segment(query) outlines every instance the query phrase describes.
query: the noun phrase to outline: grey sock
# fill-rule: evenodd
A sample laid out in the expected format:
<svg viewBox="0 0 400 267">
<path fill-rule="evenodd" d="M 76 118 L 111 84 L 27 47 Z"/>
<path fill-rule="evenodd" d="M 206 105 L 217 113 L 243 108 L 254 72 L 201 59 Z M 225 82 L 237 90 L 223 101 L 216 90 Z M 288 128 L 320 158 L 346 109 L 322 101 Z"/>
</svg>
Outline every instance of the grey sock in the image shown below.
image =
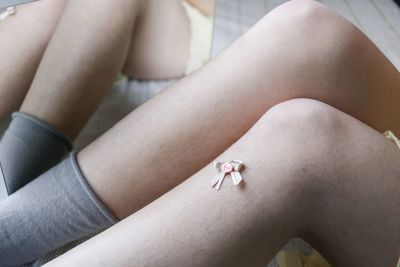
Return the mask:
<svg viewBox="0 0 400 267">
<path fill-rule="evenodd" d="M 24 187 L 16 192 L 0 203 L 0 266 L 4 267 L 21 265 L 32 261 L 55 249 L 73 241 L 98 232 L 114 224 L 117 220 L 98 198 L 87 183 L 77 163 L 75 154 L 71 153 L 68 158 Z"/>
<path fill-rule="evenodd" d="M 0 180 L 2 175 L 9 195 L 13 193 L 47 170 L 62 160 L 72 148 L 71 142 L 60 132 L 48 124 L 25 113 L 18 112 L 13 114 L 13 119 L 3 137 L 0 144 L 0 173 Z"/>
</svg>

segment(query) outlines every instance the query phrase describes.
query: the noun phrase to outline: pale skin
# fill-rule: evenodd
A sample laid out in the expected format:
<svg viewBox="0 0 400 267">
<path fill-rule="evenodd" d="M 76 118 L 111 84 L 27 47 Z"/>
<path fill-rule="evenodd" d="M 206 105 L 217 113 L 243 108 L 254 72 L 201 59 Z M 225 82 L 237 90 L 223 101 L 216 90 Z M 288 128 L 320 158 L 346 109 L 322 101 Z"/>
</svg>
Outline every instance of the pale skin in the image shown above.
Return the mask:
<svg viewBox="0 0 400 267">
<path fill-rule="evenodd" d="M 189 51 L 189 41 L 190 35 L 188 18 L 179 0 L 145 0 L 100 1 L 94 0 L 81 1 L 73 0 L 43 0 L 24 6 L 18 6 L 17 14 L 0 23 L 0 65 L 2 70 L 0 74 L 0 120 L 5 118 L 22 104 L 21 111 L 34 115 L 56 127 L 72 139 L 76 137 L 101 102 L 116 78 L 118 73 L 122 71 L 130 76 L 140 79 L 170 79 L 183 76 Z"/>
<path fill-rule="evenodd" d="M 13 111 L 18 110 L 24 99 L 35 74 L 37 68 L 50 38 L 62 13 L 65 4 L 65 0 L 56 0 L 52 1 L 42 1 L 18 8 L 18 16 L 12 17 L 0 22 L 0 63 L 1 67 L 0 78 L 0 121 L 6 118 Z"/>
<path fill-rule="evenodd" d="M 365 266 L 380 260 L 380 266 L 393 266 L 398 253 L 400 217 L 395 212 L 400 203 L 398 178 L 399 152 L 395 146 L 370 127 L 382 132 L 388 129 L 400 134 L 400 122 L 397 118 L 400 80 L 399 73 L 371 43 L 354 26 L 320 5 L 309 1 L 294 1 L 273 11 L 219 57 L 201 70 L 177 84 L 133 113 L 78 155 L 80 165 L 91 186 L 108 207 L 121 219 L 146 206 L 123 222 L 51 264 L 64 266 L 203 266 L 263 265 L 291 237 L 302 236 L 322 251 L 334 265 Z M 211 191 L 209 180 L 216 171 L 208 164 L 219 155 L 222 160 L 241 158 L 248 167 L 243 174 L 248 181 L 243 192 L 227 183 L 219 193 Z M 355 117 L 363 123 L 319 102 L 296 101 L 270 110 L 276 104 L 299 96 L 320 100 Z M 171 192 L 146 207 L 150 202 L 174 188 Z M 312 139 L 319 131 L 321 139 Z M 191 175 L 187 182 L 175 187 Z M 356 210 L 349 203 L 357 203 Z"/>
<path fill-rule="evenodd" d="M 242 173 L 247 182 L 241 187 L 235 187 L 230 179 L 226 179 L 220 191 L 216 192 L 210 187 L 210 179 L 217 173 L 211 163 L 177 187 L 113 227 L 45 266 L 138 266 L 239 266 L 265 266 L 277 251 L 291 238 L 301 237 L 309 242 L 316 248 L 335 266 L 394 266 L 399 256 L 400 242 L 400 217 L 398 212 L 400 183 L 400 153 L 398 148 L 379 133 L 350 116 L 320 102 L 301 99 L 280 104 L 269 110 L 248 133 L 216 159 L 223 161 L 239 158 L 245 162 L 247 167 Z"/>
<path fill-rule="evenodd" d="M 274 10 L 220 56 L 197 73 L 186 78 L 130 115 L 78 155 L 82 169 L 96 193 L 120 219 L 135 213 L 126 220 L 50 264 L 56 266 L 104 266 L 264 266 L 279 248 L 292 237 L 301 236 L 315 246 L 336 266 L 393 266 L 399 255 L 400 218 L 397 211 L 400 203 L 398 174 L 400 157 L 398 148 L 379 133 L 389 129 L 400 134 L 400 122 L 397 118 L 400 80 L 399 73 L 367 38 L 349 23 L 321 5 L 310 1 L 293 1 Z M 226 160 L 240 158 L 248 167 L 243 173 L 247 180 L 245 189 L 234 188 L 228 180 L 220 192 L 214 192 L 208 182 L 216 172 L 210 163 L 215 158 Z M 269 109 L 278 103 L 298 97 L 313 98 L 327 103 L 337 109 L 309 100 L 297 100 Z M 191 176 L 185 183 L 176 186 Z M 346 115 L 337 108 L 353 116 Z"/>
<path fill-rule="evenodd" d="M 192 175 L 220 154 L 248 131 L 251 126 L 271 107 L 283 101 L 300 97 L 317 99 L 346 112 L 381 132 L 390 129 L 400 134 L 399 106 L 397 101 L 400 97 L 398 72 L 366 37 L 351 24 L 321 5 L 306 1 L 295 1 L 275 9 L 221 55 L 199 71 L 183 80 L 133 112 L 108 132 L 77 155 L 84 173 L 99 196 L 114 212 L 119 218 L 124 218 L 146 205 Z M 313 51 L 312 55 L 303 51 Z"/>
</svg>

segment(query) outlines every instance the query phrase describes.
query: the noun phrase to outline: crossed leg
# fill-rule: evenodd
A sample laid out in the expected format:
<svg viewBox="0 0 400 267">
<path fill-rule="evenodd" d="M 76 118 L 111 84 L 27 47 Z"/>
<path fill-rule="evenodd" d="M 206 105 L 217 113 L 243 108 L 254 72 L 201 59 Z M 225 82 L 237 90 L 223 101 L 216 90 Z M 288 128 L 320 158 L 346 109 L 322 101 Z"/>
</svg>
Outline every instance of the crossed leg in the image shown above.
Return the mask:
<svg viewBox="0 0 400 267">
<path fill-rule="evenodd" d="M 398 72 L 370 42 L 354 27 L 321 5 L 308 1 L 293 1 L 273 11 L 217 59 L 195 74 L 181 82 L 133 113 L 109 132 L 78 155 L 80 165 L 94 191 L 119 218 L 124 218 L 141 208 L 177 185 L 219 155 L 247 132 L 250 127 L 268 110 L 277 103 L 301 96 L 321 100 L 350 114 L 380 131 L 390 128 L 399 133 L 399 121 L 396 121 L 399 77 Z M 277 249 L 278 245 L 271 243 L 271 252 Z M 267 259 L 259 256 L 260 262 Z M 251 165 L 251 161 L 242 157 Z M 306 51 L 313 51 L 312 56 Z M 287 235 L 286 239 L 296 232 Z"/>
<path fill-rule="evenodd" d="M 214 174 L 209 165 L 181 185 L 103 234 L 56 261 L 56 265 L 105 263 L 117 266 L 227 266 L 262 265 L 290 238 L 300 235 L 321 250 L 335 266 L 393 266 L 398 255 L 399 217 L 396 212 L 397 204 L 399 150 L 377 132 L 347 115 L 319 103 L 294 102 L 271 109 L 253 129 L 219 158 L 226 160 L 238 158 L 247 162 L 248 167 L 244 174 L 248 182 L 243 191 L 232 188 L 216 193 L 210 190 L 208 181 Z M 107 205 L 121 218 L 138 210 L 204 166 L 242 136 L 263 113 L 277 103 L 301 96 L 320 100 L 346 112 L 380 131 L 390 128 L 399 133 L 399 122 L 396 118 L 399 81 L 399 73 L 368 40 L 349 23 L 318 4 L 306 1 L 294 1 L 273 11 L 217 59 L 196 74 L 187 78 L 131 115 L 79 155 L 80 163 L 91 185 Z M 109 244 L 113 244 L 115 254 L 111 256 Z M 110 183 L 109 177 L 121 178 Z M 107 166 L 107 162 L 112 162 L 113 168 Z"/>
<path fill-rule="evenodd" d="M 400 203 L 400 150 L 379 133 L 353 118 L 325 104 L 314 100 L 296 99 L 278 105 L 269 110 L 252 129 L 217 159 L 224 161 L 241 158 L 247 166 L 242 174 L 246 182 L 243 187 L 236 187 L 227 179 L 219 192 L 212 190 L 209 182 L 216 172 L 211 163 L 180 185 L 122 222 L 51 263 L 47 266 L 256 266 L 265 266 L 269 259 L 291 238 L 301 236 L 321 251 L 334 266 L 394 266 L 400 251 L 400 216 L 398 210 Z"/>
<path fill-rule="evenodd" d="M 396 133 L 400 134 L 400 121 L 397 119 L 400 77 L 397 71 L 361 32 L 348 22 L 320 4 L 310 1 L 293 1 L 276 8 L 221 55 L 198 72 L 188 77 L 136 110 L 113 128 L 77 155 L 84 173 L 97 194 L 119 218 L 124 218 L 146 205 L 192 175 L 231 145 L 239 138 L 272 106 L 289 99 L 304 97 L 319 100 L 348 113 L 381 132 L 391 129 Z M 119 177 L 110 183 L 110 177 Z"/>
</svg>

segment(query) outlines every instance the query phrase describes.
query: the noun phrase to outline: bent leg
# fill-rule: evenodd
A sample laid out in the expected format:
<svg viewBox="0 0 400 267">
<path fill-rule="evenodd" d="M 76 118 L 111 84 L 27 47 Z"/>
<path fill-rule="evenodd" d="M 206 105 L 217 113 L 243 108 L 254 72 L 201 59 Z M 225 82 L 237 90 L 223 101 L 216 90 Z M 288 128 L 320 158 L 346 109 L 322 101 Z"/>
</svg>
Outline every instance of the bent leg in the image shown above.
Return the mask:
<svg viewBox="0 0 400 267">
<path fill-rule="evenodd" d="M 216 59 L 199 71 L 188 77 L 135 111 L 112 129 L 80 153 L 78 157 L 82 170 L 97 194 L 119 218 L 128 216 L 171 189 L 201 168 L 222 152 L 240 137 L 272 106 L 285 100 L 300 97 L 313 98 L 327 103 L 352 115 L 380 131 L 391 129 L 400 134 L 400 121 L 396 118 L 400 110 L 398 103 L 400 78 L 399 74 L 377 49 L 351 24 L 319 4 L 309 1 L 293 1 L 274 10 Z M 111 184 L 110 177 L 117 177 Z"/>
<path fill-rule="evenodd" d="M 22 106 L 22 111 L 33 115 L 49 123 L 64 132 L 71 138 L 75 138 L 97 107 L 115 80 L 118 74 L 123 68 L 128 56 L 136 56 L 135 60 L 130 59 L 128 66 L 134 68 L 133 74 L 137 74 L 138 78 L 168 78 L 181 75 L 184 71 L 188 45 L 188 22 L 184 19 L 183 8 L 178 0 L 168 6 L 168 10 L 160 10 L 160 1 L 125 0 L 116 2 L 100 1 L 68 1 L 63 16 L 47 49 L 27 97 Z M 162 27 L 174 28 L 174 42 L 178 41 L 179 45 L 164 41 L 163 48 L 148 44 L 154 42 L 154 37 L 162 41 L 165 36 L 170 42 L 171 35 Z M 173 27 L 168 24 L 177 23 L 178 20 L 180 27 Z M 170 48 L 173 44 L 176 52 L 173 56 Z M 177 60 L 176 66 L 170 63 L 173 58 Z M 45 97 L 47 103 L 42 103 Z"/>
<path fill-rule="evenodd" d="M 123 68 L 123 72 L 127 75 L 136 79 L 154 80 L 179 78 L 184 76 L 189 55 L 190 41 L 190 23 L 181 0 L 164 1 L 162 0 L 147 0 L 137 21 L 136 26 L 133 32 L 132 40 L 126 61 Z"/>
<path fill-rule="evenodd" d="M 305 237 L 323 251 L 334 266 L 394 266 L 398 253 L 400 238 L 399 192 L 400 188 L 399 174 L 400 152 L 397 147 L 377 132 L 357 120 L 325 104 L 311 100 L 298 99 L 275 106 L 245 135 L 217 159 L 223 161 L 238 159 L 243 160 L 247 167 L 242 173 L 246 183 L 241 187 L 235 187 L 230 180 L 226 179 L 220 191 L 211 190 L 210 179 L 217 173 L 210 164 L 183 183 L 122 222 L 52 262 L 48 266 L 256 266 L 264 266 L 268 261 L 287 240 L 300 235 Z"/>
<path fill-rule="evenodd" d="M 9 115 L 20 107 L 32 81 L 37 68 L 47 45 L 62 13 L 65 4 L 65 0 L 44 0 L 17 7 L 17 14 L 8 18 L 0 23 L 0 121 L 4 120 Z"/>
<path fill-rule="evenodd" d="M 115 3 L 108 1 L 78 1 L 72 0 L 67 2 L 61 19 L 44 55 L 35 78 L 21 109 L 23 113 L 18 119 L 13 119 L 1 141 L 0 148 L 0 166 L 2 170 L 9 195 L 28 183 L 60 161 L 71 148 L 69 139 L 73 139 L 77 134 L 100 102 L 105 92 L 110 86 L 119 71 L 126 56 L 135 17 L 140 8 L 141 0 L 126 0 Z"/>
<path fill-rule="evenodd" d="M 14 192 L 41 174 L 65 155 L 60 153 L 48 154 L 52 150 L 65 152 L 70 149 L 69 140 L 67 146 L 57 138 L 48 141 L 48 136 L 61 135 L 63 140 L 75 138 L 99 104 L 110 87 L 125 61 L 131 44 L 132 34 L 136 37 L 133 41 L 141 44 L 136 52 L 149 55 L 143 47 L 144 35 L 156 34 L 153 23 L 154 13 L 161 12 L 156 2 L 160 1 L 125 0 L 116 2 L 80 1 L 71 1 L 67 3 L 60 22 L 51 40 L 32 85 L 21 109 L 25 113 L 22 117 L 30 119 L 15 127 L 17 123 L 14 119 L 1 143 L 0 150 L 0 160 L 9 194 Z M 177 0 L 174 6 L 164 17 L 177 18 L 172 11 L 182 4 Z M 40 121 L 39 131 L 32 132 L 30 126 L 32 121 Z M 49 5 L 41 7 L 43 13 L 52 11 Z M 36 12 L 34 16 L 36 20 L 43 14 Z M 47 130 L 42 128 L 52 129 L 50 134 L 43 134 Z M 56 141 L 61 148 L 53 149 Z M 140 30 L 140 34 L 133 31 L 135 27 Z M 32 144 L 41 143 L 33 149 Z M 150 19 L 151 23 L 142 23 L 143 19 L 146 22 Z M 156 50 L 164 52 L 167 48 Z M 21 160 L 20 155 L 27 155 Z M 183 42 L 183 48 L 188 42 Z M 26 60 L 26 54 L 21 57 Z M 144 59 L 138 60 L 142 64 Z"/>
<path fill-rule="evenodd" d="M 96 142 L 79 154 L 79 162 L 84 174 L 100 199 L 120 218 L 128 216 L 163 194 L 193 174 L 222 152 L 241 136 L 277 101 L 307 92 L 305 88 L 309 88 L 316 98 L 326 98 L 331 101 L 342 99 L 353 115 L 358 113 L 360 105 L 351 105 L 351 101 L 344 97 L 348 94 L 360 94 L 360 102 L 367 104 L 371 103 L 371 108 L 378 108 L 382 100 L 389 98 L 386 94 L 395 88 L 398 77 L 378 51 L 369 49 L 371 47 L 364 37 L 350 25 L 318 5 L 309 2 L 287 19 L 279 21 L 276 16 L 269 15 L 254 28 L 216 60 L 133 113 Z M 354 48 L 355 45 L 370 52 L 360 58 L 354 56 L 352 64 L 355 72 L 361 72 L 360 68 L 372 70 L 374 66 L 382 64 L 387 73 L 386 80 L 382 78 L 382 72 L 377 71 L 357 78 L 367 84 L 365 90 L 373 94 L 375 87 L 368 87 L 368 79 L 377 74 L 375 83 L 381 85 L 382 97 L 373 102 L 369 97 L 362 97 L 364 91 L 359 91 L 360 87 L 355 86 L 352 76 L 348 77 L 341 72 L 352 53 L 346 53 L 347 49 L 340 49 L 343 45 Z M 291 50 L 281 44 L 291 44 L 298 31 L 305 31 L 314 26 L 316 17 L 329 14 L 329 19 L 313 32 L 315 38 L 320 37 L 322 41 L 321 47 L 316 47 L 305 39 L 296 53 L 292 55 L 292 62 L 283 65 L 282 60 Z M 396 130 L 399 123 L 393 119 L 392 113 L 398 106 L 388 105 L 387 109 L 376 109 L 377 113 L 388 119 L 382 126 L 377 118 L 361 113 L 361 120 L 372 120 L 371 126 L 378 129 L 392 127 Z M 336 48 L 334 55 L 322 53 L 332 50 L 321 50 L 326 39 L 343 37 L 345 42 Z M 305 63 L 312 70 L 296 78 L 287 83 L 282 75 L 284 71 L 279 68 L 275 70 L 271 66 L 275 65 L 287 68 L 289 75 L 304 70 Z M 260 38 L 263 34 L 274 33 L 278 28 L 284 33 L 269 41 Z M 326 90 L 335 85 L 334 80 L 338 75 L 342 78 L 342 90 Z M 318 57 L 304 57 L 308 48 L 315 52 Z M 321 83 L 321 91 L 316 91 L 317 83 Z M 320 59 L 329 60 L 330 64 L 321 63 Z M 296 6 L 299 1 L 294 1 L 288 7 Z M 319 70 L 321 75 L 314 75 L 315 70 Z M 360 64 L 370 62 L 372 67 Z M 263 72 L 270 69 L 268 77 Z M 362 41 L 354 37 L 356 32 Z"/>
<path fill-rule="evenodd" d="M 22 111 L 33 115 L 49 123 L 64 132 L 71 138 L 75 137 L 103 98 L 106 92 L 111 86 L 118 73 L 122 68 L 129 47 L 135 19 L 140 10 L 142 1 L 138 0 L 125 0 L 117 2 L 101 1 L 68 1 L 63 16 L 50 42 L 39 68 L 36 76 L 21 109 Z M 42 103 L 45 98 L 47 103 Z"/>
</svg>

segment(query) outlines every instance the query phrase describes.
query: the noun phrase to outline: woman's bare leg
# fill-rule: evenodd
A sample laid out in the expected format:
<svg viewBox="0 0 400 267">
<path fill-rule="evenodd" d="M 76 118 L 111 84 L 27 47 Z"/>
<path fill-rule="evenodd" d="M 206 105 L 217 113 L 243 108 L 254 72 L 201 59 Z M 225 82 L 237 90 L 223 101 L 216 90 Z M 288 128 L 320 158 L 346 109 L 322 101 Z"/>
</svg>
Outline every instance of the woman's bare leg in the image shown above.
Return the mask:
<svg viewBox="0 0 400 267">
<path fill-rule="evenodd" d="M 2 140 L 0 150 L 0 159 L 8 194 L 11 194 L 58 162 L 71 147 L 69 139 L 73 140 L 77 135 L 100 103 L 125 63 L 128 53 L 138 55 L 135 62 L 145 69 L 140 74 L 153 73 L 163 78 L 180 73 L 184 73 L 186 53 L 184 48 L 189 46 L 188 34 L 184 31 L 189 25 L 181 3 L 177 0 L 165 2 L 164 0 L 145 1 L 141 0 L 126 0 L 114 2 L 106 1 L 78 1 L 72 0 L 55 12 L 59 16 L 63 13 L 60 21 L 43 58 L 36 76 L 21 109 L 25 114 L 34 115 L 15 118 L 8 127 L 7 133 Z M 52 5 L 48 4 L 37 11 L 36 5 L 19 11 L 13 19 L 17 22 L 25 18 L 27 12 L 30 20 L 36 19 L 42 23 L 46 22 L 41 16 L 50 15 Z M 157 47 L 148 47 L 142 44 L 151 36 L 152 41 L 173 40 L 175 35 L 182 38 L 181 45 L 171 49 L 171 43 L 165 42 Z M 40 40 L 45 48 L 50 35 L 42 41 L 42 35 L 32 39 L 33 47 L 37 46 Z M 29 60 L 25 51 L 20 54 L 14 51 L 20 61 Z M 172 64 L 168 69 L 164 66 L 169 63 L 170 59 L 177 59 L 176 66 Z M 32 57 L 42 57 L 34 48 L 30 52 Z M 8 84 L 3 93 L 7 94 L 15 91 Z M 163 28 L 174 29 L 173 33 L 161 32 Z M 182 18 L 180 27 L 170 25 Z M 35 69 L 31 68 L 24 76 L 29 76 Z M 4 24 L 5 29 L 11 29 L 12 24 Z M 167 4 L 169 10 L 159 10 Z M 26 77 L 16 77 L 21 81 L 26 81 Z M 158 63 L 154 62 L 155 55 L 160 59 Z M 131 50 L 131 42 L 138 44 Z M 150 69 L 155 66 L 163 66 L 159 69 Z M 48 21 L 54 29 L 54 21 Z M 159 57 L 168 49 L 168 54 L 164 53 L 164 57 Z M 159 23 L 158 32 L 154 25 Z M 10 83 L 10 79 L 6 79 L 4 83 Z M 176 51 L 176 55 L 169 52 Z M 16 95 L 12 94 L 14 101 Z M 40 124 L 36 119 L 41 119 Z M 151 50 L 157 49 L 157 53 Z"/>
<path fill-rule="evenodd" d="M 123 0 L 116 3 L 108 1 L 97 1 L 93 0 L 85 1 L 71 0 L 66 3 L 62 16 L 43 57 L 36 76 L 21 108 L 23 119 L 14 118 L 1 141 L 0 152 L 1 169 L 4 174 L 8 195 L 13 193 L 59 162 L 71 148 L 69 139 L 73 140 L 95 110 L 120 70 L 128 52 L 130 41 L 135 19 L 142 7 L 143 0 Z"/>
<path fill-rule="evenodd" d="M 129 76 L 137 79 L 156 80 L 164 79 L 179 78 L 184 76 L 189 55 L 190 39 L 190 23 L 185 10 L 182 4 L 182 0 L 145 0 L 146 4 L 137 20 L 136 26 L 133 32 L 132 40 L 127 58 L 122 71 Z"/>
<path fill-rule="evenodd" d="M 276 10 L 262 21 L 218 59 L 190 78 L 185 80 L 136 112 L 79 155 L 82 168 L 92 186 L 105 203 L 121 218 L 139 209 L 176 185 L 205 165 L 243 135 L 264 112 L 277 102 L 303 94 L 322 99 L 345 110 L 378 129 L 391 127 L 397 132 L 399 127 L 394 115 L 397 107 L 390 100 L 395 96 L 398 79 L 398 73 L 375 48 L 357 31 L 349 24 L 319 5 L 306 1 L 295 1 Z M 365 114 L 358 109 L 368 105 L 387 120 L 380 121 L 369 109 Z M 375 95 L 375 84 L 380 86 L 382 98 L 372 100 L 370 95 Z M 266 35 L 272 36 L 278 29 L 280 33 L 272 40 L 259 37 Z M 300 77 L 295 75 L 304 70 L 305 65 L 311 70 Z M 359 98 L 359 102 L 350 101 L 348 97 L 355 95 Z M 332 43 L 340 37 L 343 42 L 332 46 Z M 319 41 L 318 45 L 307 41 L 311 38 Z M 336 80 L 341 82 L 337 90 L 330 90 L 337 85 Z M 356 48 L 363 56 L 355 55 L 353 50 Z M 315 51 L 313 56 L 307 56 L 306 51 Z M 289 77 L 297 77 L 287 82 L 285 74 Z M 387 107 L 379 107 L 382 102 L 388 103 Z M 291 61 L 285 64 L 284 59 L 289 56 Z M 250 102 L 248 109 L 242 108 Z M 296 46 L 290 47 L 296 39 Z M 348 76 L 349 71 L 356 76 Z M 285 20 L 277 19 L 286 16 Z M 303 35 L 308 38 L 300 39 Z"/>
<path fill-rule="evenodd" d="M 187 0 L 188 3 L 196 8 L 200 11 L 205 15 L 208 16 L 212 16 L 214 12 L 215 5 L 215 1 L 213 0 Z"/>
<path fill-rule="evenodd" d="M 107 133 L 81 152 L 78 157 L 82 169 L 97 194 L 118 217 L 123 218 L 136 211 L 171 189 L 215 158 L 247 131 L 270 107 L 280 102 L 297 97 L 307 97 L 323 101 L 352 115 L 380 131 L 391 129 L 400 134 L 400 122 L 397 115 L 400 111 L 398 103 L 400 76 L 396 70 L 367 38 L 348 22 L 321 5 L 311 1 L 293 1 L 274 10 L 220 56 L 201 70 L 182 81 L 134 112 Z"/>
<path fill-rule="evenodd" d="M 291 238 L 301 236 L 321 250 L 334 266 L 373 266 L 392 267 L 399 256 L 400 232 L 399 197 L 400 183 L 399 177 L 400 153 L 398 148 L 379 133 L 346 114 L 318 101 L 299 99 L 276 105 L 256 125 L 217 159 L 221 161 L 239 159 L 244 161 L 246 168 L 242 173 L 246 183 L 241 187 L 234 187 L 228 176 L 219 192 L 210 188 L 210 179 L 217 173 L 211 163 L 182 184 L 117 225 L 51 263 L 47 266 L 194 266 L 265 266 L 269 259 Z"/>
<path fill-rule="evenodd" d="M 179 0 L 166 3 L 158 0 L 147 1 L 133 0 L 107 4 L 90 1 L 84 4 L 70 1 L 64 15 L 65 0 L 43 1 L 18 7 L 18 13 L 0 24 L 2 40 L 0 45 L 3 66 L 0 81 L 0 95 L 4 102 L 0 107 L 0 120 L 19 108 L 28 91 L 46 47 L 51 39 L 51 43 L 22 110 L 51 123 L 63 130 L 71 137 L 75 137 L 97 106 L 123 66 L 126 73 L 137 78 L 147 78 L 166 79 L 184 75 L 189 45 L 189 22 Z M 52 39 L 52 35 L 62 14 L 64 19 Z M 165 29 L 173 29 L 173 32 L 166 33 Z M 116 13 L 119 20 L 115 21 Z M 148 43 L 158 44 L 152 46 Z M 136 19 L 138 23 L 134 25 Z"/>
<path fill-rule="evenodd" d="M 22 103 L 26 95 L 42 56 L 61 15 L 65 4 L 65 0 L 44 0 L 17 7 L 17 16 L 11 16 L 4 21 L 0 21 L 0 121 L 2 121 L 14 111 L 18 109 Z"/>
<path fill-rule="evenodd" d="M 45 53 L 30 90 L 22 106 L 22 111 L 33 115 L 49 123 L 59 129 L 71 138 L 75 138 L 90 116 L 98 106 L 120 70 L 126 57 L 129 47 L 135 19 L 140 10 L 143 1 L 136 0 L 110 1 L 80 1 L 72 0 L 67 3 L 62 17 Z"/>
</svg>

